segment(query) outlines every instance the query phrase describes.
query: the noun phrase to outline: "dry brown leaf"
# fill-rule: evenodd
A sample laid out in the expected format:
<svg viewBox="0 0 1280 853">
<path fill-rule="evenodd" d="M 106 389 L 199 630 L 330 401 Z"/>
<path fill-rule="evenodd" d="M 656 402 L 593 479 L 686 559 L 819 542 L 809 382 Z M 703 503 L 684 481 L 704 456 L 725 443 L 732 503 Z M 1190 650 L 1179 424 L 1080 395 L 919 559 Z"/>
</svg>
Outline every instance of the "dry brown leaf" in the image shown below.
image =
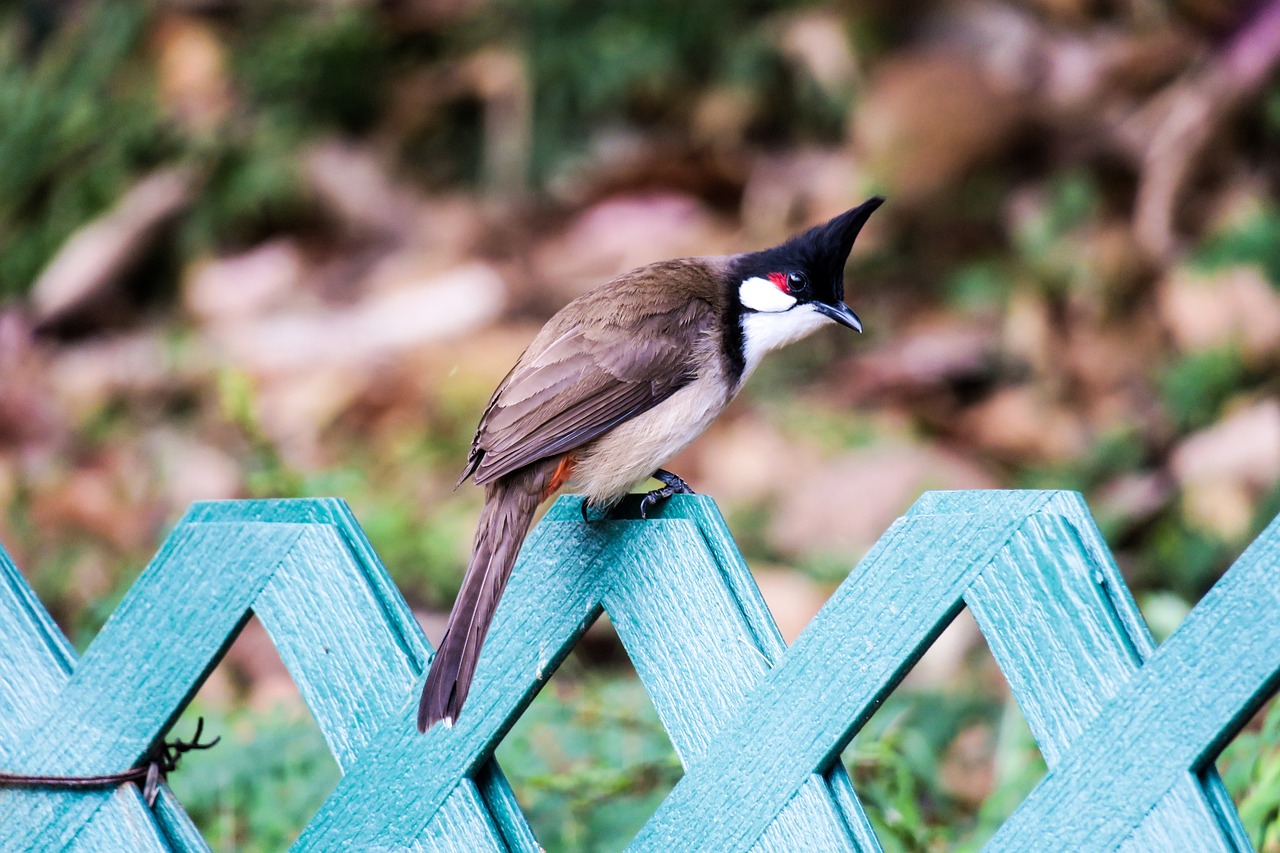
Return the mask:
<svg viewBox="0 0 1280 853">
<path fill-rule="evenodd" d="M 194 197 L 198 180 L 193 171 L 180 167 L 172 167 L 152 174 L 133 186 L 110 211 L 76 231 L 60 249 L 32 286 L 30 300 L 34 319 L 41 325 L 61 324 L 82 317 L 92 318 L 118 301 L 115 289 L 121 279 L 153 246 L 163 227 L 188 206 Z"/>
<path fill-rule="evenodd" d="M 1028 462 L 1064 462 L 1078 458 L 1087 447 L 1088 435 L 1079 413 L 1049 399 L 1035 386 L 1023 385 L 1002 389 L 990 397 L 964 410 L 958 417 L 956 433 L 984 451 L 1002 458 Z"/>
<path fill-rule="evenodd" d="M 854 138 L 859 156 L 863 158 L 869 171 L 883 181 L 897 206 L 919 204 L 950 187 L 975 166 L 992 157 L 1012 143 L 1026 115 L 1018 96 L 994 87 L 976 63 L 960 55 L 903 52 L 895 55 L 876 69 L 864 102 L 854 115 Z"/>
<path fill-rule="evenodd" d="M 1160 317 L 1176 345 L 1184 352 L 1194 352 L 1228 346 L 1237 346 L 1246 359 L 1256 363 L 1280 355 L 1280 294 L 1271 285 L 1261 267 L 1250 265 L 1210 271 L 1203 271 L 1184 266 L 1176 268 L 1157 285 L 1157 294 Z"/>
<path fill-rule="evenodd" d="M 924 490 L 992 488 L 998 484 L 991 476 L 965 458 L 935 446 L 888 440 L 842 455 L 812 471 L 781 480 L 774 516 L 767 531 L 770 542 L 781 552 L 791 556 L 847 554 L 850 567 Z"/>
<path fill-rule="evenodd" d="M 190 132 L 207 134 L 215 130 L 225 122 L 233 104 L 230 82 L 227 75 L 225 51 L 216 31 L 207 19 L 170 8 L 161 13 L 152 36 L 152 43 L 157 55 L 157 73 L 160 103 L 168 114 Z"/>
<path fill-rule="evenodd" d="M 261 315 L 285 305 L 294 298 L 307 273 L 304 256 L 296 240 L 280 238 L 259 245 L 241 254 L 197 262 L 184 278 L 182 296 L 184 308 L 200 322 L 229 322 Z"/>
</svg>

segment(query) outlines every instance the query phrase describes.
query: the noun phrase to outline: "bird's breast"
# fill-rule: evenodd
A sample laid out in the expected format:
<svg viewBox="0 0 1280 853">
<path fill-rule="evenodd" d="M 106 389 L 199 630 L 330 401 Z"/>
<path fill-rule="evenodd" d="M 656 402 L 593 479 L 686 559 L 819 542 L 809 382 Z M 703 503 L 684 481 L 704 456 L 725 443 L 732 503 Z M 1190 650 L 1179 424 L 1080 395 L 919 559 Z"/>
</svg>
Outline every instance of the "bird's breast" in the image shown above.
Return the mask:
<svg viewBox="0 0 1280 853">
<path fill-rule="evenodd" d="M 627 421 L 585 446 L 577 453 L 570 486 L 586 495 L 593 505 L 611 505 L 629 492 L 633 486 L 647 478 L 701 434 L 726 407 L 732 396 L 719 374 L 696 380 L 650 410 Z"/>
</svg>

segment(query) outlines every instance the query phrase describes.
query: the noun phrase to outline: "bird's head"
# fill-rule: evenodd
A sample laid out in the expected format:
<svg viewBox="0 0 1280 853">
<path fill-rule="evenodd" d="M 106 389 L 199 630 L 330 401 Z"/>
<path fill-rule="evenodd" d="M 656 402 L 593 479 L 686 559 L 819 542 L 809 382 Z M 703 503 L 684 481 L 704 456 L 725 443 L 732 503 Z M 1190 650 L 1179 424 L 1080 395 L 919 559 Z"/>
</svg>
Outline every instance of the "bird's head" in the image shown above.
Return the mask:
<svg viewBox="0 0 1280 853">
<path fill-rule="evenodd" d="M 773 248 L 740 256 L 732 269 L 741 311 L 744 354 L 748 371 L 754 368 L 763 354 L 805 336 L 831 320 L 859 332 L 863 330 L 860 319 L 844 302 L 844 267 L 856 237 L 870 215 L 885 199 L 876 196 L 821 225 L 816 226 Z"/>
</svg>

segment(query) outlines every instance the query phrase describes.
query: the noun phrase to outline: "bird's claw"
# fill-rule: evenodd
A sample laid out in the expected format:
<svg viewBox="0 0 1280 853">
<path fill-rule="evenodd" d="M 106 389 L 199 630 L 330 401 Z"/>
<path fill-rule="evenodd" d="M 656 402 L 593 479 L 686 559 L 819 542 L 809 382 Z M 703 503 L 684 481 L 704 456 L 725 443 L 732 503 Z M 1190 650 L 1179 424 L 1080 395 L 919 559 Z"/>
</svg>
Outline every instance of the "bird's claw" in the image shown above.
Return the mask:
<svg viewBox="0 0 1280 853">
<path fill-rule="evenodd" d="M 671 486 L 665 486 L 659 489 L 648 492 L 641 501 L 639 507 L 639 513 L 642 519 L 647 519 L 647 512 L 649 508 L 677 493 Z"/>
<path fill-rule="evenodd" d="M 647 520 L 647 513 L 648 509 L 676 494 L 696 494 L 683 479 L 676 475 L 660 468 L 652 477 L 665 484 L 662 488 L 648 492 L 641 501 L 639 511 L 641 518 Z"/>
</svg>

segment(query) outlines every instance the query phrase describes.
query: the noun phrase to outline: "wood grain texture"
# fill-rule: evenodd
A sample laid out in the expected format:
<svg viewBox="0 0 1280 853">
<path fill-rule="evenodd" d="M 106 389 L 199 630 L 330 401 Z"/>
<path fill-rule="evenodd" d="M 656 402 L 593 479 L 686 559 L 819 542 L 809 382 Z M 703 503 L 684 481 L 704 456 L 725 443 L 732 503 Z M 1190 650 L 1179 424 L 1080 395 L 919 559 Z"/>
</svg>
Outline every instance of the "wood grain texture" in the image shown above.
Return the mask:
<svg viewBox="0 0 1280 853">
<path fill-rule="evenodd" d="M 634 842 L 632 850 L 671 850 L 696 831 L 705 850 L 743 850 L 762 835 L 808 774 L 831 766 L 850 738 L 967 599 L 971 603 L 1052 767 L 1062 762 L 1067 747 L 1095 736 L 1091 723 L 1129 692 L 1152 642 L 1078 494 L 1058 492 L 959 492 L 927 494 L 891 529 L 853 572 L 785 657 L 707 748 L 708 759 L 688 772 Z M 1069 842 L 1040 832 L 1033 817 L 1007 849 L 1113 849 L 1128 837 L 1136 849 L 1165 850 L 1169 834 L 1196 849 L 1247 849 L 1248 845 L 1224 790 L 1206 761 L 1194 776 L 1186 772 L 1169 777 L 1159 821 L 1143 821 L 1146 810 L 1129 816 L 1126 834 L 1110 846 L 1096 845 L 1097 835 L 1074 833 Z M 1245 713 L 1268 695 L 1269 683 L 1253 693 L 1237 695 L 1236 713 Z M 1052 804 L 1059 822 L 1074 821 L 1069 788 Z M 730 811 L 735 820 L 708 822 L 705 815 Z M 1280 630 L 1271 630 L 1271 642 L 1280 646 Z M 1158 797 L 1147 802 L 1148 809 L 1161 805 Z M 1086 772 L 1074 784 L 1089 785 Z"/>
<path fill-rule="evenodd" d="M 0 767 L 15 767 L 26 733 L 39 725 L 69 680 L 76 661 L 75 652 L 4 551 L 0 550 L 0 633 Z M 150 849 L 207 850 L 206 844 L 167 787 L 162 786 L 156 805 L 154 826 L 149 825 L 140 793 L 135 785 L 123 786 L 96 811 L 84 828 L 73 837 L 68 849 L 91 851 L 126 849 L 145 850 Z"/>
<path fill-rule="evenodd" d="M 755 842 L 810 776 L 834 766 L 842 748 L 960 608 L 963 593 L 1020 526 L 1028 512 L 1040 511 L 1054 499 L 1041 493 L 1012 507 L 1006 503 L 973 506 L 978 512 L 932 512 L 930 505 L 920 506 L 895 523 L 845 581 L 783 659 L 722 727 L 708 749 L 708 759 L 691 767 L 638 836 L 631 849 L 657 851 L 678 849 L 682 838 L 701 836 L 701 850 L 743 850 Z M 711 814 L 733 814 L 733 821 L 706 821 Z"/>
<path fill-rule="evenodd" d="M 703 759 L 712 738 L 787 651 L 763 599 L 713 502 L 689 497 L 670 501 L 658 522 L 639 526 L 636 532 L 620 540 L 603 603 L 685 767 Z M 852 791 L 844 767 L 837 767 L 825 778 L 817 773 L 807 779 L 755 846 L 761 850 L 838 850 L 879 849 L 869 823 L 857 799 L 837 796 L 836 789 Z"/>
<path fill-rule="evenodd" d="M 419 736 L 409 715 L 391 725 L 343 778 L 333 796 L 297 842 L 300 849 L 338 849 L 376 837 L 379 849 L 397 849 L 428 832 L 438 819 L 434 813 L 479 762 L 487 758 L 561 660 L 602 609 L 610 612 L 683 762 L 696 761 L 719 726 L 733 715 L 738 700 L 763 678 L 770 661 L 784 651 L 780 637 L 712 502 L 706 498 L 674 497 L 648 522 L 625 517 L 635 504 L 626 505 L 615 520 L 583 524 L 577 498 L 561 498 L 530 537 L 501 604 L 485 647 L 466 710 L 452 728 L 437 726 Z M 853 797 L 837 797 L 826 778 L 813 773 L 758 847 L 770 850 L 833 850 L 878 849 L 863 813 Z M 366 792 L 373 785 L 381 791 L 377 808 L 370 807 Z"/>
<path fill-rule="evenodd" d="M 1249 844 L 1211 761 L 1280 681 L 1280 520 L 1267 529 L 1166 643 L 1157 650 L 1081 498 L 1065 492 L 929 492 L 883 536 L 788 652 L 713 502 L 703 497 L 673 497 L 648 522 L 635 518 L 635 500 L 606 522 L 583 523 L 577 498 L 561 498 L 529 538 L 486 644 L 469 703 L 455 726 L 417 734 L 413 713 L 430 647 L 344 503 L 334 500 L 225 502 L 193 506 L 80 661 L 7 557 L 0 559 L 0 768 L 72 774 L 114 771 L 136 764 L 161 738 L 252 612 L 260 618 L 301 690 L 344 776 L 296 844 L 298 850 L 540 850 L 492 755 L 498 743 L 592 621 L 607 610 L 687 772 L 634 842 L 634 850 L 879 850 L 879 844 L 837 756 L 962 606 L 970 606 L 1046 758 L 1051 772 L 990 843 L 994 850 L 1245 850 Z M 152 811 L 132 784 L 97 792 L 0 791 L 0 850 L 204 850 L 204 842 L 166 788 Z"/>
<path fill-rule="evenodd" d="M 0 560 L 7 595 L 0 599 L 0 624 L 7 629 L 0 665 L 7 703 L 24 708 L 0 724 L 6 769 L 73 774 L 105 772 L 135 765 L 164 734 L 252 612 L 257 610 L 306 698 L 341 768 L 351 764 L 387 718 L 407 703 L 428 651 L 424 636 L 343 503 L 339 501 L 259 501 L 196 505 L 180 524 L 78 663 L 12 564 Z M 208 849 L 166 789 L 154 812 L 146 808 L 134 784 L 112 790 L 85 792 L 0 790 L 0 849 Z M 449 831 L 421 838 L 423 849 L 462 851 L 530 846 L 533 838 L 497 768 L 481 768 L 482 789 L 468 778 L 440 814 Z"/>
<path fill-rule="evenodd" d="M 1099 713 L 1087 731 L 992 840 L 991 850 L 1021 850 L 1033 837 L 1060 849 L 1112 849 L 1123 844 L 1168 797 L 1185 805 L 1187 778 L 1200 774 L 1275 689 L 1280 671 L 1280 587 L 1275 583 L 1280 560 L 1280 522 L 1277 518 L 1194 609 L 1180 628 L 1155 651 L 1123 691 Z M 1165 808 L 1161 813 L 1170 817 L 1178 809 Z"/>
<path fill-rule="evenodd" d="M 69 678 L 75 662 L 75 652 L 5 552 L 0 548 L 0 589 L 5 593 L 0 598 L 0 651 L 0 766 L 11 767 L 21 746 L 20 735 L 38 723 Z"/>
<path fill-rule="evenodd" d="M 964 596 L 1010 686 L 1051 772 L 1056 768 L 1067 750 L 1116 696 L 1125 690 L 1155 646 L 1100 534 L 1082 500 L 1073 512 L 1030 518 Z M 1183 848 L 1208 851 L 1247 849 L 1244 831 L 1232 808 L 1220 815 L 1213 801 L 1231 802 L 1215 771 L 1210 767 L 1203 778 L 1187 774 L 1175 785 L 1177 798 L 1139 828 L 1136 850 L 1173 849 L 1165 842 L 1175 837 Z"/>
</svg>

